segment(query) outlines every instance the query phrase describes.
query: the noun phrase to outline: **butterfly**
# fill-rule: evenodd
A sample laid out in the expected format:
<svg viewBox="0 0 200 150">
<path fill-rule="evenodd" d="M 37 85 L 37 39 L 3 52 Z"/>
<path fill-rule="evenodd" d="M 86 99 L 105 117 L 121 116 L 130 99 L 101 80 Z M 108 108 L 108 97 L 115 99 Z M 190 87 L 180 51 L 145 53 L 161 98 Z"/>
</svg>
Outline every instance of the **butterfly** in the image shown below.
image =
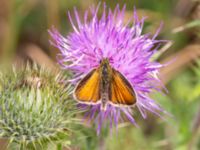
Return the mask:
<svg viewBox="0 0 200 150">
<path fill-rule="evenodd" d="M 102 110 L 106 110 L 107 106 L 108 103 L 115 106 L 131 106 L 135 104 L 136 102 L 136 94 L 132 86 L 126 78 L 118 71 L 111 67 L 109 60 L 106 58 L 101 61 L 99 66 L 98 67 L 93 69 L 86 75 L 82 78 L 75 88 L 74 93 L 74 97 L 79 103 L 88 104 L 101 104 L 101 108 Z"/>
</svg>

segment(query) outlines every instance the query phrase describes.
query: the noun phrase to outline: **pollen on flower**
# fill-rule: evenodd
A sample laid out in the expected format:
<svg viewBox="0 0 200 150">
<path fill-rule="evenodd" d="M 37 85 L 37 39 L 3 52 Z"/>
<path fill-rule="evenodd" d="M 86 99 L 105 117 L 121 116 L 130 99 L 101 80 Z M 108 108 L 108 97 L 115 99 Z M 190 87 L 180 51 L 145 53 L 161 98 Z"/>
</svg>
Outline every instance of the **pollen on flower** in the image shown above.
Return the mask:
<svg viewBox="0 0 200 150">
<path fill-rule="evenodd" d="M 63 36 L 54 28 L 49 32 L 53 39 L 52 44 L 60 50 L 60 54 L 61 56 L 58 61 L 62 68 L 66 70 L 71 70 L 74 74 L 74 78 L 70 81 L 76 85 L 83 77 L 94 69 L 98 68 L 104 58 L 108 59 L 111 67 L 122 74 L 127 81 L 135 93 L 136 103 L 133 105 L 138 108 L 144 118 L 146 118 L 146 110 L 159 115 L 163 110 L 154 100 L 149 97 L 149 94 L 153 91 L 158 90 L 158 85 L 160 82 L 157 76 L 162 65 L 155 61 L 150 60 L 157 51 L 157 45 L 161 43 L 161 40 L 156 40 L 157 33 L 152 37 L 148 34 L 142 34 L 142 31 L 145 18 L 139 19 L 135 9 L 132 16 L 127 24 L 124 24 L 124 18 L 126 7 L 124 6 L 121 10 L 118 4 L 114 10 L 107 9 L 105 3 L 103 6 L 103 11 L 101 17 L 98 17 L 98 15 L 100 4 L 96 8 L 92 7 L 89 11 L 93 16 L 90 20 L 88 16 L 88 12 L 87 10 L 84 15 L 84 21 L 81 22 L 80 18 L 76 9 L 74 10 L 75 22 L 72 18 L 70 13 L 68 13 L 69 19 L 74 30 L 66 36 Z M 115 105 L 108 103 L 105 110 L 101 110 L 101 97 L 93 103 L 80 103 L 81 108 L 88 109 L 88 112 L 84 115 L 90 118 L 90 120 L 96 123 L 98 133 L 100 133 L 100 129 L 102 128 L 103 122 L 109 122 L 111 127 L 124 120 L 125 116 L 131 123 L 136 124 L 132 113 L 134 107 L 133 106 Z M 95 90 L 92 85 L 89 90 Z M 94 99 L 89 100 L 94 102 Z"/>
</svg>

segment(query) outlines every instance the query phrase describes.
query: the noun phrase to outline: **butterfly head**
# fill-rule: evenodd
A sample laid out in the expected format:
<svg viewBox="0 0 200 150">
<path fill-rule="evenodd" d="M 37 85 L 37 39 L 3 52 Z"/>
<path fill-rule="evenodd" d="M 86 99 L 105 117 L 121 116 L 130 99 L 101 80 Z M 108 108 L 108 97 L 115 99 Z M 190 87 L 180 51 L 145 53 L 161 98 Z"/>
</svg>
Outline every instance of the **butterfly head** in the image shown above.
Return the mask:
<svg viewBox="0 0 200 150">
<path fill-rule="evenodd" d="M 105 64 L 109 65 L 110 63 L 109 59 L 107 58 L 102 58 L 100 61 L 100 65 L 105 65 Z"/>
</svg>

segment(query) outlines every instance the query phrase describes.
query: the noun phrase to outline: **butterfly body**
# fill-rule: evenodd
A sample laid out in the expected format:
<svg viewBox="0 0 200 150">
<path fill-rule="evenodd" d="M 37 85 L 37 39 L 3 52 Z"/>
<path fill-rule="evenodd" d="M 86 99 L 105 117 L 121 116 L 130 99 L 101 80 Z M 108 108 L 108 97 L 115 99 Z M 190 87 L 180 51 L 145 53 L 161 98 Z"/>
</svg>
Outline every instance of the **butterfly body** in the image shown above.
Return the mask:
<svg viewBox="0 0 200 150">
<path fill-rule="evenodd" d="M 101 109 L 106 110 L 107 103 L 109 99 L 109 95 L 110 83 L 112 79 L 111 73 L 112 69 L 110 66 L 108 61 L 106 60 L 102 62 L 99 68 L 100 70 L 100 87 L 101 85 L 100 89 L 101 101 L 102 106 L 101 104 Z"/>
<path fill-rule="evenodd" d="M 136 102 L 136 95 L 133 89 L 133 88 L 126 78 L 118 71 L 111 67 L 111 66 L 108 59 L 103 59 L 98 67 L 90 71 L 77 85 L 75 89 L 74 95 L 75 99 L 79 101 L 80 103 L 91 104 L 101 104 L 101 108 L 102 110 L 106 110 L 107 109 L 107 105 L 108 103 L 112 105 L 121 106 L 130 106 L 135 104 Z"/>
</svg>

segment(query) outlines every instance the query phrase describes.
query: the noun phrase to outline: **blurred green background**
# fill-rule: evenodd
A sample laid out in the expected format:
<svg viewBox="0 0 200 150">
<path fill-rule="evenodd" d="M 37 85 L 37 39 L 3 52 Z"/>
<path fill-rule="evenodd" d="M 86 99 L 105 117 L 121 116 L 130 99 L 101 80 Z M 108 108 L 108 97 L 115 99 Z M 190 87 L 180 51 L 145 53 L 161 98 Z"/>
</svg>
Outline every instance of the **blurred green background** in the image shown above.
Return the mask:
<svg viewBox="0 0 200 150">
<path fill-rule="evenodd" d="M 144 28 L 143 33 L 154 33 L 162 21 L 164 24 L 158 39 L 166 39 L 172 41 L 161 48 L 162 55 L 157 59 L 162 63 L 170 62 L 166 67 L 160 70 L 160 77 L 169 91 L 163 94 L 156 94 L 152 95 L 161 106 L 172 115 L 161 118 L 148 113 L 148 119 L 143 119 L 136 109 L 134 116 L 139 126 L 139 129 L 129 124 L 120 125 L 117 134 L 108 135 L 101 137 L 97 137 L 95 133 L 86 132 L 86 139 L 80 136 L 80 140 L 71 149 L 86 149 L 117 150 L 200 150 L 200 58 L 200 0 L 107 0 L 101 2 L 106 2 L 107 6 L 113 8 L 119 3 L 121 7 L 126 4 L 127 8 L 125 16 L 128 19 L 132 13 L 134 6 L 136 6 L 139 17 L 147 16 Z M 59 51 L 49 44 L 50 37 L 48 31 L 52 26 L 56 27 L 64 36 L 72 30 L 72 29 L 66 14 L 69 11 L 73 11 L 73 7 L 76 7 L 80 14 L 81 14 L 93 4 L 97 5 L 99 1 L 89 0 L 0 0 L 0 57 L 1 63 L 8 61 L 13 63 L 20 67 L 28 61 L 31 63 L 35 62 L 39 65 L 45 65 L 50 69 L 55 70 L 59 68 L 56 62 L 56 55 Z M 1 141 L 2 145 L 5 142 Z"/>
</svg>

